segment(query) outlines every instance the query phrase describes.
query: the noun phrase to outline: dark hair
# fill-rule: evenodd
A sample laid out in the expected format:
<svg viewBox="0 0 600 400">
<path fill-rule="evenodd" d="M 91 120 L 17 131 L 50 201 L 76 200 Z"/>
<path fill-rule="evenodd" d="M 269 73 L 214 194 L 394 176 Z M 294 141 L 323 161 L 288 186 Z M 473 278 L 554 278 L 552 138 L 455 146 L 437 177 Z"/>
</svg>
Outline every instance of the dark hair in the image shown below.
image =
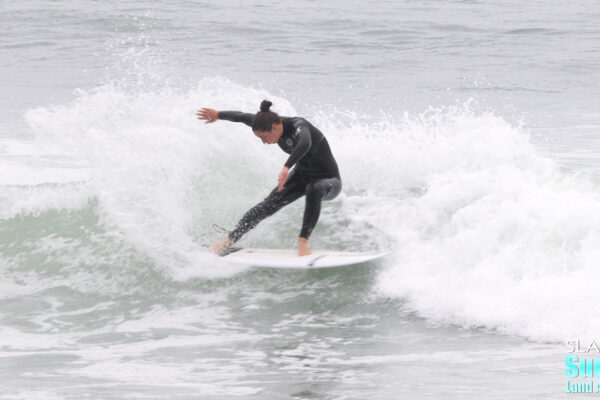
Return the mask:
<svg viewBox="0 0 600 400">
<path fill-rule="evenodd" d="M 281 123 L 281 119 L 278 114 L 277 114 L 269 110 L 273 103 L 267 100 L 263 100 L 260 105 L 260 111 L 256 113 L 253 119 L 252 126 L 252 131 L 267 132 L 272 130 L 272 124 L 276 124 Z"/>
</svg>

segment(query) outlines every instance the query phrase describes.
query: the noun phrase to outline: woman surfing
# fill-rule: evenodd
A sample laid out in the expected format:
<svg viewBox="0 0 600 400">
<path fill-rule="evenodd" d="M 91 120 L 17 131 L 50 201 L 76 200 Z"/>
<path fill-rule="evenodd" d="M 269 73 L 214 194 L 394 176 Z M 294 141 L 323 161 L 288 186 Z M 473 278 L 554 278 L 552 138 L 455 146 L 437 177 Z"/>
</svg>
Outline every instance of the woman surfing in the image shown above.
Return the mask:
<svg viewBox="0 0 600 400">
<path fill-rule="evenodd" d="M 278 184 L 265 199 L 248 211 L 224 240 L 213 244 L 211 248 L 214 253 L 221 253 L 234 243 L 264 219 L 303 196 L 306 196 L 306 200 L 303 221 L 298 240 L 298 256 L 304 256 L 311 253 L 308 243 L 309 238 L 318 221 L 322 200 L 332 200 L 340 193 L 342 185 L 338 167 L 327 141 L 323 134 L 308 121 L 300 117 L 281 117 L 270 110 L 272 103 L 265 99 L 260 106 L 260 111 L 255 114 L 245 113 L 237 111 L 219 111 L 208 108 L 203 108 L 197 112 L 198 119 L 211 123 L 221 120 L 243 123 L 251 127 L 254 134 L 265 144 L 278 144 L 283 151 L 290 155 L 284 165 L 278 176 Z"/>
</svg>

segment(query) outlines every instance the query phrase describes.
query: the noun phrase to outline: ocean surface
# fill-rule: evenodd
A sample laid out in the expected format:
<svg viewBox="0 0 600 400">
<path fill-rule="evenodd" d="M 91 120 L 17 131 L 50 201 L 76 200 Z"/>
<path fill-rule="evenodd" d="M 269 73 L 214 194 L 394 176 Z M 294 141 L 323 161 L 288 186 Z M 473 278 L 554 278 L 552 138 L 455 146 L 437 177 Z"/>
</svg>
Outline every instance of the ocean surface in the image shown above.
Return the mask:
<svg viewBox="0 0 600 400">
<path fill-rule="evenodd" d="M 124 0 L 119 2 L 18 0 L 0 2 L 0 400 L 127 399 L 543 399 L 596 398 L 597 394 L 565 393 L 567 342 L 600 340 L 597 309 L 600 250 L 600 4 L 593 0 L 564 2 L 538 1 L 260 1 Z M 306 117 L 326 134 L 345 182 L 341 196 L 324 204 L 319 224 L 311 239 L 311 248 L 391 251 L 383 260 L 351 267 L 297 271 L 233 267 L 207 252 L 206 245 L 222 238 L 214 224 L 232 228 L 244 212 L 269 193 L 287 156 L 275 146 L 264 145 L 243 125 L 220 121 L 208 125 L 194 118 L 199 107 L 255 112 L 266 97 L 281 115 Z M 287 248 L 295 246 L 304 207 L 302 199 L 262 223 L 239 242 L 245 246 Z"/>
</svg>

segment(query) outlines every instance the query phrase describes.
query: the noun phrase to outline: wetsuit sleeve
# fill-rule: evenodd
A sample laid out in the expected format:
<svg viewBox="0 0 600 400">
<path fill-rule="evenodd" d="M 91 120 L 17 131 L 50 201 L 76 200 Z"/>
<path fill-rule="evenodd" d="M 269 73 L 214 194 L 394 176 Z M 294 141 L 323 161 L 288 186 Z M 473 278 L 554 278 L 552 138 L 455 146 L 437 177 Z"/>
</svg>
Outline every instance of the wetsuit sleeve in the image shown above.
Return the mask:
<svg viewBox="0 0 600 400">
<path fill-rule="evenodd" d="M 296 130 L 293 135 L 297 136 L 298 140 L 297 144 L 284 165 L 290 168 L 305 156 L 311 148 L 312 142 L 310 131 L 308 127 L 300 124 L 295 124 Z"/>
<path fill-rule="evenodd" d="M 219 119 L 234 122 L 240 122 L 245 124 L 251 127 L 252 126 L 252 122 L 254 115 L 249 113 L 245 113 L 237 111 L 219 111 L 218 116 Z"/>
</svg>

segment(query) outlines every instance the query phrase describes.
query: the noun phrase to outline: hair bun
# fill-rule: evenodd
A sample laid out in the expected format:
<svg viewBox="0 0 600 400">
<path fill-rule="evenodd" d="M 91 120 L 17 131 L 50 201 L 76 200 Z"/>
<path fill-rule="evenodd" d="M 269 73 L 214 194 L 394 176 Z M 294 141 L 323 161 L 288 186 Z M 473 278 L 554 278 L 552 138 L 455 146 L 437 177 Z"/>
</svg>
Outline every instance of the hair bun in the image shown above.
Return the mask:
<svg viewBox="0 0 600 400">
<path fill-rule="evenodd" d="M 271 105 L 272 107 L 272 102 L 271 102 L 267 100 L 263 100 L 260 105 L 260 111 L 263 112 L 269 112 L 270 110 Z"/>
</svg>

